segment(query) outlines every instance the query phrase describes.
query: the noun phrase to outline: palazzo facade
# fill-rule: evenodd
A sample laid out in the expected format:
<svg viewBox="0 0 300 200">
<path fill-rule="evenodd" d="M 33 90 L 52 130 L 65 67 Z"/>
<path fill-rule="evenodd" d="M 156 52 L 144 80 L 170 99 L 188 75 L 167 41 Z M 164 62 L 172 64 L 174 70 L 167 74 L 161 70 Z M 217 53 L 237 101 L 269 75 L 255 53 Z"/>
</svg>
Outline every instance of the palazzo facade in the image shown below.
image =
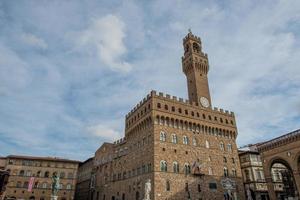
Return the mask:
<svg viewBox="0 0 300 200">
<path fill-rule="evenodd" d="M 200 38 L 189 32 L 183 40 L 184 54 L 182 58 L 182 69 L 187 78 L 188 100 L 165 94 L 152 91 L 126 115 L 125 126 L 125 137 L 113 143 L 105 143 L 96 151 L 94 159 L 96 183 L 94 199 L 101 200 L 135 200 L 140 200 L 148 197 L 152 200 L 215 199 L 244 199 L 244 191 L 236 140 L 238 134 L 234 113 L 229 111 L 213 107 L 212 106 L 208 82 L 209 63 L 207 54 L 202 52 L 202 44 Z"/>
</svg>

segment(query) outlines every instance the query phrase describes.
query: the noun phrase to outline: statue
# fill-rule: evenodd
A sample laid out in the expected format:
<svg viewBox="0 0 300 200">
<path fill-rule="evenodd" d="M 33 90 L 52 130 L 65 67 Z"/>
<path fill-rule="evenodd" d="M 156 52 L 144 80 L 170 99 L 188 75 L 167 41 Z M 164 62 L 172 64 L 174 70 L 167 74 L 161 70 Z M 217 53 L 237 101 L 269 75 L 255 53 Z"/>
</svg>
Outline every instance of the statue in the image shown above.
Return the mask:
<svg viewBox="0 0 300 200">
<path fill-rule="evenodd" d="M 59 184 L 60 178 L 58 177 L 56 171 L 53 175 L 52 180 L 52 189 L 51 196 L 51 200 L 57 200 L 57 196 L 58 197 L 57 195 L 59 190 Z"/>
<path fill-rule="evenodd" d="M 145 184 L 145 195 L 143 200 L 150 200 L 151 185 L 151 181 L 152 180 L 148 179 Z"/>
<path fill-rule="evenodd" d="M 248 184 L 246 190 L 247 200 L 253 200 L 251 192 L 250 187 Z"/>
</svg>

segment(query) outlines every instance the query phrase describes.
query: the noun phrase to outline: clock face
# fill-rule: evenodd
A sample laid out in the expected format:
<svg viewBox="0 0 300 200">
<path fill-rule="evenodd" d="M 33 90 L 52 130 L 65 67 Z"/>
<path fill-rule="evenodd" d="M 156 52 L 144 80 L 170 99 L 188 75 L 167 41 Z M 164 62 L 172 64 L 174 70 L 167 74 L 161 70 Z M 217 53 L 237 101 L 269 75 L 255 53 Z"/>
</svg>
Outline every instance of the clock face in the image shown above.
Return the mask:
<svg viewBox="0 0 300 200">
<path fill-rule="evenodd" d="M 208 99 L 204 97 L 200 97 L 200 102 L 202 106 L 206 108 L 210 106 Z"/>
</svg>

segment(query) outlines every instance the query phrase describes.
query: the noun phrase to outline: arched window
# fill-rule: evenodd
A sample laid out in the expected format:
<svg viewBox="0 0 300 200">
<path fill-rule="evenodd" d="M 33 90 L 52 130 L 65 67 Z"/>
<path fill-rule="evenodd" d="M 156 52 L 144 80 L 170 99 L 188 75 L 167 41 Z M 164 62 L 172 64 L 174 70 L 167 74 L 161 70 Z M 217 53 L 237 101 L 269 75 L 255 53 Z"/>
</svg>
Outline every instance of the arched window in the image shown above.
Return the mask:
<svg viewBox="0 0 300 200">
<path fill-rule="evenodd" d="M 172 143 L 177 144 L 177 135 L 176 134 L 172 134 L 172 138 L 170 139 L 172 139 Z"/>
<path fill-rule="evenodd" d="M 166 133 L 162 131 L 161 133 L 160 131 L 160 141 L 161 141 L 165 142 L 166 140 Z"/>
<path fill-rule="evenodd" d="M 34 188 L 39 188 L 39 182 L 34 182 Z"/>
<path fill-rule="evenodd" d="M 227 167 L 224 167 L 223 172 L 224 170 L 224 176 L 227 177 L 228 177 L 228 171 Z"/>
<path fill-rule="evenodd" d="M 21 170 L 19 173 L 20 176 L 24 176 L 25 174 L 24 170 Z"/>
<path fill-rule="evenodd" d="M 205 146 L 206 148 L 210 148 L 210 145 L 208 141 L 206 139 Z"/>
<path fill-rule="evenodd" d="M 220 146 L 221 151 L 224 151 L 224 143 L 222 142 L 221 141 Z"/>
<path fill-rule="evenodd" d="M 58 172 L 53 172 L 52 175 L 52 177 L 59 174 L 56 173 Z"/>
<path fill-rule="evenodd" d="M 44 174 L 44 177 L 49 177 L 49 172 L 47 170 Z"/>
<path fill-rule="evenodd" d="M 27 170 L 26 172 L 26 176 L 31 176 L 31 174 L 32 174 L 30 170 Z"/>
<path fill-rule="evenodd" d="M 16 186 L 17 188 L 21 188 L 22 186 L 22 182 L 20 181 L 18 181 Z"/>
<path fill-rule="evenodd" d="M 174 162 L 173 163 L 173 172 L 175 173 L 179 173 L 179 165 L 176 161 Z"/>
<path fill-rule="evenodd" d="M 185 163 L 184 168 L 185 175 L 186 174 L 190 174 L 191 173 L 191 169 L 189 164 L 187 163 Z"/>
<path fill-rule="evenodd" d="M 65 178 L 65 172 L 61 172 L 60 174 L 60 178 Z"/>
<path fill-rule="evenodd" d="M 193 44 L 193 50 L 194 52 L 198 52 L 199 53 L 200 52 L 200 48 L 198 44 L 195 42 Z"/>
<path fill-rule="evenodd" d="M 236 174 L 236 169 L 233 168 L 232 171 L 232 176 L 235 177 L 236 177 L 237 173 Z"/>
<path fill-rule="evenodd" d="M 167 172 L 167 162 L 163 160 L 161 161 L 160 162 L 160 168 L 162 172 Z"/>
<path fill-rule="evenodd" d="M 168 110 L 168 105 L 165 105 L 165 110 Z"/>
<path fill-rule="evenodd" d="M 196 138 L 193 138 L 193 146 L 197 146 L 197 142 Z"/>
<path fill-rule="evenodd" d="M 183 144 L 187 144 L 186 145 L 189 143 L 188 138 L 187 136 L 183 136 Z"/>
<path fill-rule="evenodd" d="M 234 164 L 235 163 L 235 159 L 233 157 L 232 159 L 232 163 Z"/>
<path fill-rule="evenodd" d="M 208 173 L 209 175 L 213 175 L 213 172 L 211 167 L 208 168 Z"/>
<path fill-rule="evenodd" d="M 148 163 L 148 172 L 151 172 L 151 163 Z"/>
<path fill-rule="evenodd" d="M 228 152 L 232 152 L 232 145 L 230 144 L 228 144 L 227 147 Z"/>
<path fill-rule="evenodd" d="M 47 183 L 45 181 L 42 185 L 42 188 L 45 189 L 47 188 Z"/>
<path fill-rule="evenodd" d="M 170 181 L 168 179 L 166 182 L 166 191 L 170 191 Z"/>
<path fill-rule="evenodd" d="M 72 186 L 69 182 L 66 186 L 67 191 L 68 190 L 71 190 L 72 188 Z"/>
<path fill-rule="evenodd" d="M 37 173 L 37 177 L 40 177 L 41 175 L 41 171 L 38 171 Z"/>
</svg>

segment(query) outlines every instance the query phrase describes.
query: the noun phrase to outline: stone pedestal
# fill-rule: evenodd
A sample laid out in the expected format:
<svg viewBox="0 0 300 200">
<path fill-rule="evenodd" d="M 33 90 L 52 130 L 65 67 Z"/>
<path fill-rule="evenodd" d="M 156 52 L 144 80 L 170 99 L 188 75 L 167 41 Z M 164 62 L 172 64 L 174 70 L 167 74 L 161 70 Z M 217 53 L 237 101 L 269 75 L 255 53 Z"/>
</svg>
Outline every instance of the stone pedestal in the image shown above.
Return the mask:
<svg viewBox="0 0 300 200">
<path fill-rule="evenodd" d="M 51 200 L 58 200 L 58 196 L 55 196 L 51 195 Z"/>
</svg>

